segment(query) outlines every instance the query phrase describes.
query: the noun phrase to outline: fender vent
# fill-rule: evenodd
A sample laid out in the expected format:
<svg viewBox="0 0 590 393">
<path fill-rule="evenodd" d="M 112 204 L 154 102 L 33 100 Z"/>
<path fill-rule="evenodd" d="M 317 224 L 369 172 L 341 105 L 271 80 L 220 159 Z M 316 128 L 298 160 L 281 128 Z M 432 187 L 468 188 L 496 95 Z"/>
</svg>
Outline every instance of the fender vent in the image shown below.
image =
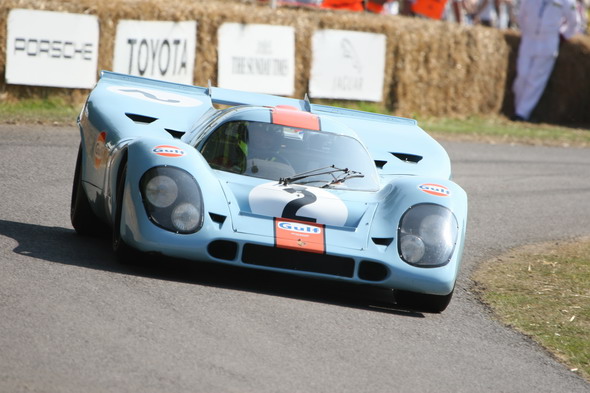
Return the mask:
<svg viewBox="0 0 590 393">
<path fill-rule="evenodd" d="M 126 116 L 130 119 L 136 123 L 141 124 L 149 124 L 159 119 L 153 117 L 136 114 L 130 113 L 125 113 Z"/>
<path fill-rule="evenodd" d="M 372 238 L 372 240 L 374 243 L 378 245 L 389 246 L 393 240 L 393 238 Z"/>
<path fill-rule="evenodd" d="M 423 156 L 416 155 L 404 153 L 399 153 L 391 152 L 391 154 L 402 161 L 409 163 L 417 163 L 423 159 Z"/>
<path fill-rule="evenodd" d="M 165 128 L 167 129 L 165 129 L 173 138 L 178 139 L 179 139 L 186 133 L 183 131 L 179 131 Z"/>
<path fill-rule="evenodd" d="M 383 168 L 387 162 L 388 161 L 382 160 L 374 160 L 375 164 L 378 169 L 383 169 Z"/>
<path fill-rule="evenodd" d="M 210 211 L 209 215 L 211 219 L 215 222 L 219 224 L 223 224 L 227 216 L 218 214 L 212 213 Z"/>
</svg>

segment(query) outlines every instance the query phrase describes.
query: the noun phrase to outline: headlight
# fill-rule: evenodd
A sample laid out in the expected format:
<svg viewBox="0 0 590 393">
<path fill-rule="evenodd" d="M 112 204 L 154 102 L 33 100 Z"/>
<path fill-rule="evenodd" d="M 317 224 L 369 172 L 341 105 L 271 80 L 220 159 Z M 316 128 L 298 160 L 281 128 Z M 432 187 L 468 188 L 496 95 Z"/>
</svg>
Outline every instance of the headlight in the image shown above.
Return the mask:
<svg viewBox="0 0 590 393">
<path fill-rule="evenodd" d="M 201 228 L 203 220 L 203 208 L 202 195 L 197 182 L 188 172 L 178 168 L 165 166 L 151 168 L 143 175 L 140 181 L 140 189 L 148 217 L 153 223 L 169 231 L 186 234 L 196 232 Z"/>
<path fill-rule="evenodd" d="M 192 232 L 199 225 L 201 216 L 198 208 L 193 205 L 189 203 L 183 203 L 174 208 L 171 217 L 173 225 L 176 228 L 181 232 Z"/>
<path fill-rule="evenodd" d="M 148 202 L 157 207 L 164 208 L 169 206 L 174 203 L 178 195 L 178 187 L 173 179 L 167 176 L 159 175 L 150 179 L 147 183 L 145 189 L 145 195 Z"/>
<path fill-rule="evenodd" d="M 398 231 L 398 248 L 401 258 L 409 264 L 421 267 L 436 267 L 445 265 L 450 261 L 457 241 L 458 231 L 458 226 L 456 218 L 450 210 L 442 206 L 434 204 L 420 204 L 412 207 L 405 212 L 401 219 Z"/>
</svg>

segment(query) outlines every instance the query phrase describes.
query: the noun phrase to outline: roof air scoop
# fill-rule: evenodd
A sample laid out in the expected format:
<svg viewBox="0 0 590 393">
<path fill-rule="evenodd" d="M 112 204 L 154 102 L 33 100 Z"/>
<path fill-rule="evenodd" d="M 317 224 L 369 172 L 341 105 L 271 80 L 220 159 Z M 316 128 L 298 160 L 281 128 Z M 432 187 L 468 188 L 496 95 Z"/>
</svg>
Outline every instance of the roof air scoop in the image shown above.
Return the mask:
<svg viewBox="0 0 590 393">
<path fill-rule="evenodd" d="M 391 154 L 400 160 L 409 163 L 417 163 L 423 159 L 423 156 L 405 153 L 403 153 L 391 152 Z"/>
</svg>

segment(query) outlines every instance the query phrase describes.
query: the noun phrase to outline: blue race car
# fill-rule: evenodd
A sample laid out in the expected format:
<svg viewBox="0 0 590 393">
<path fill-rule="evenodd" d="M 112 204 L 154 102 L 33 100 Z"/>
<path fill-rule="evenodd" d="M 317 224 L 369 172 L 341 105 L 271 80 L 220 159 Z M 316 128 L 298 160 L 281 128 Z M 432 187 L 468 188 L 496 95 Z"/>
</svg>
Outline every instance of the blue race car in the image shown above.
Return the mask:
<svg viewBox="0 0 590 393">
<path fill-rule="evenodd" d="M 78 234 L 94 234 L 106 225 L 112 230 L 112 246 L 119 259 L 137 258 L 137 253 L 148 253 L 376 286 L 393 290 L 398 304 L 441 313 L 451 300 L 462 256 L 467 218 L 467 195 L 451 179 L 450 159 L 444 149 L 418 126 L 414 120 L 314 104 L 309 101 L 209 87 L 180 85 L 103 71 L 78 118 L 81 139 L 72 192 L 71 221 Z"/>
</svg>

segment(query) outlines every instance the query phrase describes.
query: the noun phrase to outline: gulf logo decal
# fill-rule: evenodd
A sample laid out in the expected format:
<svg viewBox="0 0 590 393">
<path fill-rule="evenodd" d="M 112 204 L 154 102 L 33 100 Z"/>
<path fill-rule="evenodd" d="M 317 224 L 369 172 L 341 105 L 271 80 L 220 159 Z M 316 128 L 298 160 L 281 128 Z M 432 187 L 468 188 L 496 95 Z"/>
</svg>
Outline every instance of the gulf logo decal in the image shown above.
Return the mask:
<svg viewBox="0 0 590 393">
<path fill-rule="evenodd" d="M 325 253 L 325 243 L 324 226 L 320 224 L 290 220 L 283 218 L 275 218 L 275 243 L 276 247 L 318 253 Z"/>
<path fill-rule="evenodd" d="M 446 187 L 441 185 L 435 184 L 422 184 L 418 186 L 418 189 L 428 194 L 441 197 L 447 197 L 451 195 L 451 194 L 450 190 Z"/>
<path fill-rule="evenodd" d="M 185 152 L 181 149 L 175 146 L 165 145 L 160 145 L 153 148 L 152 152 L 158 155 L 166 157 L 180 157 L 184 156 Z"/>
</svg>

